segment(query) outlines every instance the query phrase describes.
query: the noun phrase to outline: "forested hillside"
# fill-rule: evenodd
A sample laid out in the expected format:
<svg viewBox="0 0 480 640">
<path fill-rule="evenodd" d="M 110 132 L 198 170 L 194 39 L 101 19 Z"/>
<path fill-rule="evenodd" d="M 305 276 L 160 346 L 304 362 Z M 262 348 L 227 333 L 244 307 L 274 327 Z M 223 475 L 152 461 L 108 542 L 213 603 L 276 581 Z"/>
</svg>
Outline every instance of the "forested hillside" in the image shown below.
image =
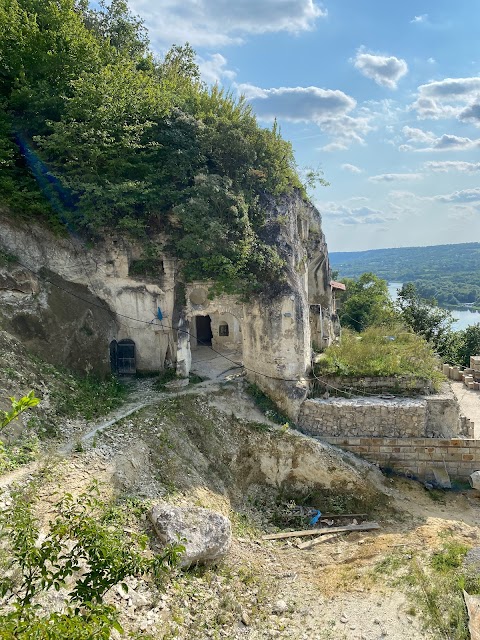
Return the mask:
<svg viewBox="0 0 480 640">
<path fill-rule="evenodd" d="M 215 278 L 224 288 L 255 290 L 263 283 L 280 278 L 282 263 L 274 247 L 261 237 L 264 220 L 262 194 L 280 195 L 302 187 L 297 175 L 291 145 L 282 139 L 275 124 L 272 130 L 259 127 L 247 103 L 216 88 L 208 88 L 200 79 L 194 52 L 188 45 L 174 46 L 161 61 L 151 53 L 144 27 L 121 0 L 90 9 L 87 0 L 0 0 L 0 204 L 5 211 L 29 220 L 43 220 L 60 229 L 64 225 L 93 238 L 111 228 L 147 239 L 160 233 L 168 240 L 165 249 L 184 260 L 186 278 Z M 155 247 L 147 244 L 146 261 L 155 262 Z"/>
<path fill-rule="evenodd" d="M 441 306 L 455 306 L 467 304 L 480 308 L 480 242 L 471 243 L 418 247 L 412 247 L 374 250 L 359 252 L 335 252 L 330 254 L 331 267 L 339 272 L 339 277 L 357 277 L 365 272 L 370 272 L 388 281 L 415 283 L 418 293 L 423 297 L 436 299 Z"/>
</svg>

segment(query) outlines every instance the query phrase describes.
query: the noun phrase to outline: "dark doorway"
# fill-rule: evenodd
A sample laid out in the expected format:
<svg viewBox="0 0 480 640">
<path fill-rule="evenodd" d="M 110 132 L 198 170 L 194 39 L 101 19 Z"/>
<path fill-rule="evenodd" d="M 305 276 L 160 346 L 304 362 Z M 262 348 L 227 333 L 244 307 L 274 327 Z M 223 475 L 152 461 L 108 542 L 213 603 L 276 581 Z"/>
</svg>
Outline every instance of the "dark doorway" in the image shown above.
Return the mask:
<svg viewBox="0 0 480 640">
<path fill-rule="evenodd" d="M 118 342 L 114 341 L 110 342 L 110 360 L 112 373 L 115 373 L 121 375 L 132 374 L 136 374 L 135 347 L 134 340 L 126 339 Z"/>
<path fill-rule="evenodd" d="M 196 316 L 196 328 L 197 344 L 203 346 L 212 346 L 212 338 L 213 336 L 211 326 L 211 319 L 209 315 L 205 316 Z"/>
</svg>

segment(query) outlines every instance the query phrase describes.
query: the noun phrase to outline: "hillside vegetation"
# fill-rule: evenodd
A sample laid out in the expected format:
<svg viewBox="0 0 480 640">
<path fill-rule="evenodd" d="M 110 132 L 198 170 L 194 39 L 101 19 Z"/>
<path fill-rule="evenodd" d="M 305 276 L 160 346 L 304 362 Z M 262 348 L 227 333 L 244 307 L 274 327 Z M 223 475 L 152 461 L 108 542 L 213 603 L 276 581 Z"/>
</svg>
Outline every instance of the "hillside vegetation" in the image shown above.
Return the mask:
<svg viewBox="0 0 480 640">
<path fill-rule="evenodd" d="M 480 242 L 473 243 L 417 247 L 382 249 L 358 252 L 335 252 L 329 254 L 332 268 L 339 271 L 340 277 L 357 277 L 366 272 L 370 272 L 388 281 L 414 283 L 420 296 L 424 298 L 434 298 L 442 306 L 456 306 L 468 304 L 480 309 Z"/>
<path fill-rule="evenodd" d="M 184 260 L 186 278 L 214 278 L 227 290 L 254 290 L 281 277 L 282 262 L 274 248 L 261 238 L 265 217 L 261 202 L 262 194 L 281 195 L 302 187 L 296 171 L 291 145 L 282 139 L 276 124 L 269 130 L 260 127 L 246 102 L 216 87 L 210 88 L 202 82 L 191 46 L 173 46 L 161 61 L 152 54 L 142 22 L 130 13 L 125 0 L 103 1 L 93 10 L 86 0 L 1 0 L 0 5 L 0 206 L 27 220 L 43 220 L 60 229 L 65 226 L 93 237 L 112 228 L 144 239 L 161 234 L 168 239 L 166 249 Z M 145 259 L 155 265 L 156 245 L 147 243 Z"/>
</svg>

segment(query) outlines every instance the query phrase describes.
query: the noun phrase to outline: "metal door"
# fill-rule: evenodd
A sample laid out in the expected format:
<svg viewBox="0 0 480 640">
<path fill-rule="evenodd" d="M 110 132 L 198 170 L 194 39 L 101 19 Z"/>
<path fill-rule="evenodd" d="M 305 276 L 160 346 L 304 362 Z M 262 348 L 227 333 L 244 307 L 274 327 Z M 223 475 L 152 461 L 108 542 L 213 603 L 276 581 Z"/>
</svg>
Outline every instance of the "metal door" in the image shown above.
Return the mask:
<svg viewBox="0 0 480 640">
<path fill-rule="evenodd" d="M 118 342 L 117 349 L 117 374 L 136 374 L 135 349 L 135 344 L 133 340 L 127 339 Z"/>
</svg>

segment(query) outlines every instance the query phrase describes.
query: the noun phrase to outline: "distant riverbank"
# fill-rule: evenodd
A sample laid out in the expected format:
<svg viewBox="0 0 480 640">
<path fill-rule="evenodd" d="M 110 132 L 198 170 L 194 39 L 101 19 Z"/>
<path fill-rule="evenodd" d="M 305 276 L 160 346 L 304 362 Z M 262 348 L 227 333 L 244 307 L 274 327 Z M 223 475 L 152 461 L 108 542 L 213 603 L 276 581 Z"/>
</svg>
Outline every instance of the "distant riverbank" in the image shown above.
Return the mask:
<svg viewBox="0 0 480 640">
<path fill-rule="evenodd" d="M 469 326 L 480 323 L 480 312 L 466 308 L 462 309 L 455 308 L 455 309 L 450 308 L 450 310 L 455 319 L 455 321 L 452 327 L 456 331 L 465 329 Z M 396 301 L 398 290 L 402 287 L 403 283 L 399 282 L 388 282 L 388 288 L 391 299 Z"/>
</svg>

